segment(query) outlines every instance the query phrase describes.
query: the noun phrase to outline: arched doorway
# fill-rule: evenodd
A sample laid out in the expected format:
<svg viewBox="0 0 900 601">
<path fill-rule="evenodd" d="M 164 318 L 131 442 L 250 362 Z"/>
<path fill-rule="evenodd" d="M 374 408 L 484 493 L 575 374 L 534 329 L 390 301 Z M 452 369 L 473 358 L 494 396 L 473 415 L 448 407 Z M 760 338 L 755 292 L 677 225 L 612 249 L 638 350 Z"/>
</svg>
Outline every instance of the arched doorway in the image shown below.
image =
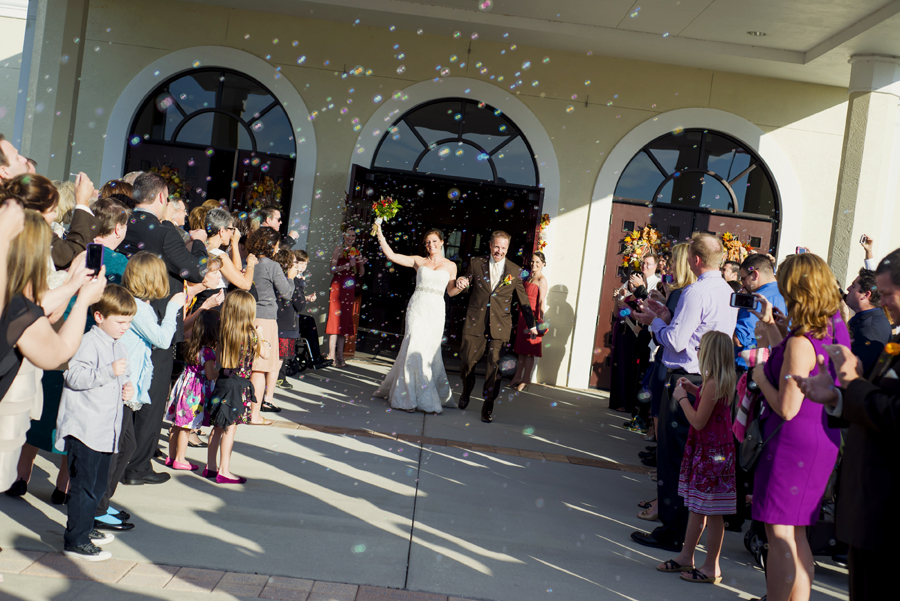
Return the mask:
<svg viewBox="0 0 900 601">
<path fill-rule="evenodd" d="M 610 374 L 617 368 L 611 361 L 610 331 L 614 321 L 612 293 L 625 279 L 626 275 L 620 267 L 624 236 L 635 229 L 650 225 L 673 241 L 684 241 L 695 232 L 707 232 L 719 235 L 729 232 L 761 252 L 776 254 L 781 218 L 779 194 L 768 166 L 754 150 L 733 136 L 713 130 L 698 128 L 677 128 L 650 141 L 632 157 L 618 179 L 613 197 L 602 289 L 591 370 L 590 386 L 606 388 L 609 384 Z"/>
<path fill-rule="evenodd" d="M 180 195 L 186 196 L 191 206 L 199 204 L 208 198 L 223 199 L 229 208 L 245 210 L 263 201 L 283 203 L 289 209 L 296 162 L 295 143 L 291 122 L 282 105 L 264 85 L 244 74 L 223 68 L 199 68 L 177 74 L 162 82 L 147 95 L 132 121 L 126 148 L 125 172 L 166 168 L 177 175 Z"/>
<path fill-rule="evenodd" d="M 422 254 L 421 235 L 433 227 L 444 231 L 446 255 L 464 269 L 469 257 L 487 253 L 491 231 L 502 228 L 514 236 L 508 257 L 520 264 L 534 248 L 542 209 L 543 191 L 533 149 L 517 124 L 497 107 L 460 96 L 427 101 L 394 118 L 375 148 L 370 168 L 354 165 L 348 199 L 348 219 L 361 224 L 371 223 L 371 203 L 382 196 L 394 197 L 404 207 L 396 220 L 383 226 L 395 250 L 404 254 Z M 364 280 L 365 294 L 359 329 L 361 337 L 375 333 L 379 340 L 393 342 L 403 333 L 405 305 L 415 286 L 415 274 L 409 270 L 398 270 L 384 262 L 371 262 Z M 458 348 L 467 298 L 463 296 L 449 301 L 445 331 L 449 348 Z M 367 243 L 371 257 L 378 251 L 373 240 Z"/>
</svg>

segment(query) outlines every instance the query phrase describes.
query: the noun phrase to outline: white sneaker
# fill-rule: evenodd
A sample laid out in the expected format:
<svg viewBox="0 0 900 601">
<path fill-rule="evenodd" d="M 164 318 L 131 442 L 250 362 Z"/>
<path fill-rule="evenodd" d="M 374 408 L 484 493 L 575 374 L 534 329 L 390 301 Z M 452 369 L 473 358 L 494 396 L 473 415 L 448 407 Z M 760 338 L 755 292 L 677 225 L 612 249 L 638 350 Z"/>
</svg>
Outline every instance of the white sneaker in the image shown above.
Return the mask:
<svg viewBox="0 0 900 601">
<path fill-rule="evenodd" d="M 115 536 L 111 533 L 102 532 L 94 528 L 89 535 L 91 542 L 96 545 L 101 545 L 109 543 L 115 540 Z"/>
</svg>

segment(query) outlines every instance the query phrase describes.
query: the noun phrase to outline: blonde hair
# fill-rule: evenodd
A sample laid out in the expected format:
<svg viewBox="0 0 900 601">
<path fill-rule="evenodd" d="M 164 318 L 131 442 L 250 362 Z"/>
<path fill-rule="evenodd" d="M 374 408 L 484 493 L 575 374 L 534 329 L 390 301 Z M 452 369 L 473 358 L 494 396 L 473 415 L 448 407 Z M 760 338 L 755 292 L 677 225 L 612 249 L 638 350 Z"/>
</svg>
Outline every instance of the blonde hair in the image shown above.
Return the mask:
<svg viewBox="0 0 900 601">
<path fill-rule="evenodd" d="M 48 286 L 50 246 L 54 235 L 41 214 L 31 209 L 24 209 L 24 230 L 10 242 L 7 259 L 6 303 L 16 294 L 24 294 L 30 283 L 31 286 L 31 300 L 39 305 Z"/>
<path fill-rule="evenodd" d="M 832 317 L 840 312 L 841 298 L 835 276 L 824 260 L 815 254 L 804 253 L 790 256 L 780 265 L 777 274 L 778 288 L 784 298 L 787 312 L 794 335 L 803 335 L 809 333 L 820 340 L 825 337 Z"/>
<path fill-rule="evenodd" d="M 59 201 L 57 207 L 57 213 L 55 221 L 61 224 L 67 225 L 71 223 L 72 218 L 76 203 L 75 194 L 75 183 L 68 181 L 63 182 L 54 179 L 53 184 L 57 189 L 59 193 Z"/>
<path fill-rule="evenodd" d="M 695 274 L 690 269 L 689 259 L 691 243 L 684 242 L 676 245 L 672 249 L 672 258 L 670 262 L 671 269 L 674 273 L 673 283 L 670 287 L 671 291 L 683 288 L 695 283 L 697 279 Z"/>
<path fill-rule="evenodd" d="M 736 389 L 737 379 L 734 363 L 734 347 L 732 338 L 721 332 L 713 330 L 705 333 L 702 337 L 700 342 L 699 359 L 700 371 L 705 385 L 711 379 L 715 384 L 715 397 L 718 402 L 731 403 Z"/>
<path fill-rule="evenodd" d="M 724 249 L 719 239 L 711 234 L 705 233 L 697 233 L 692 236 L 690 244 L 690 250 L 692 255 L 700 257 L 702 263 L 705 267 L 716 269 L 720 268 L 724 260 Z"/>
<path fill-rule="evenodd" d="M 222 306 L 219 334 L 219 348 L 217 352 L 221 366 L 227 369 L 235 369 L 239 367 L 242 359 L 245 354 L 259 355 L 260 343 L 253 324 L 256 314 L 256 301 L 249 292 L 241 290 L 234 290 L 227 295 Z"/>
<path fill-rule="evenodd" d="M 164 262 L 156 255 L 147 251 L 140 251 L 132 256 L 129 260 L 122 278 L 122 285 L 134 296 L 142 300 L 149 301 L 165 298 L 169 295 L 169 282 L 167 270 Z"/>
<path fill-rule="evenodd" d="M 108 284 L 104 289 L 101 299 L 92 305 L 91 310 L 98 313 L 105 318 L 112 316 L 134 316 L 137 311 L 137 306 L 133 296 L 127 289 L 119 285 L 112 284 Z"/>
</svg>

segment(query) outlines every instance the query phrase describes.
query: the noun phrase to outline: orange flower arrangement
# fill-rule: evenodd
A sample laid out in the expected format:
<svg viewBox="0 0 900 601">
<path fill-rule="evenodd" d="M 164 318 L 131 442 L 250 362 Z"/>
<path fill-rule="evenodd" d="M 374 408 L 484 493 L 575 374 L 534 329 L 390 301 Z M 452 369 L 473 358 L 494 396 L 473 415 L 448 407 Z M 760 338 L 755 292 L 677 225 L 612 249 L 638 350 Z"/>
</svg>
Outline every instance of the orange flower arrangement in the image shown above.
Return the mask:
<svg viewBox="0 0 900 601">
<path fill-rule="evenodd" d="M 282 188 L 270 177 L 265 175 L 262 180 L 251 185 L 247 192 L 247 199 L 248 207 L 252 210 L 258 210 L 266 206 L 279 204 L 282 196 Z"/>
<path fill-rule="evenodd" d="M 640 269 L 643 257 L 649 254 L 659 254 L 661 251 L 670 249 L 671 243 L 660 235 L 656 229 L 648 225 L 641 229 L 637 229 L 626 235 L 624 239 L 625 247 L 623 254 L 623 259 L 622 266 L 625 267 L 631 266 L 635 269 Z"/>
<path fill-rule="evenodd" d="M 539 227 L 538 238 L 537 250 L 542 251 L 547 247 L 547 243 L 544 237 L 544 231 L 549 225 L 551 221 L 549 214 L 543 214 L 541 220 Z"/>
<path fill-rule="evenodd" d="M 724 260 L 742 263 L 753 250 L 751 246 L 740 241 L 736 235 L 726 232 L 721 237 L 726 256 Z"/>
<path fill-rule="evenodd" d="M 183 199 L 187 199 L 187 195 L 184 178 L 180 174 L 178 168 L 168 165 L 164 165 L 161 167 L 151 167 L 149 172 L 157 173 L 165 179 L 168 186 L 170 196 Z"/>
</svg>

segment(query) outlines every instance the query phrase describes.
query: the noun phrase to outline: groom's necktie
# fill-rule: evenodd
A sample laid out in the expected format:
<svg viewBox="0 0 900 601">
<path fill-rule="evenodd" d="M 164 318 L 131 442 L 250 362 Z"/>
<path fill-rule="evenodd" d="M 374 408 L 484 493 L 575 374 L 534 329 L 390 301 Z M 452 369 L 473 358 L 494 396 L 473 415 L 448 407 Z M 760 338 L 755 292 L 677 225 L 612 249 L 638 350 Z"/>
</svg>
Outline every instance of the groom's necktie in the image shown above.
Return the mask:
<svg viewBox="0 0 900 601">
<path fill-rule="evenodd" d="M 493 260 L 493 258 L 490 258 L 490 268 L 489 268 L 491 288 L 492 290 L 496 288 L 500 280 L 502 273 L 502 264 Z"/>
</svg>

